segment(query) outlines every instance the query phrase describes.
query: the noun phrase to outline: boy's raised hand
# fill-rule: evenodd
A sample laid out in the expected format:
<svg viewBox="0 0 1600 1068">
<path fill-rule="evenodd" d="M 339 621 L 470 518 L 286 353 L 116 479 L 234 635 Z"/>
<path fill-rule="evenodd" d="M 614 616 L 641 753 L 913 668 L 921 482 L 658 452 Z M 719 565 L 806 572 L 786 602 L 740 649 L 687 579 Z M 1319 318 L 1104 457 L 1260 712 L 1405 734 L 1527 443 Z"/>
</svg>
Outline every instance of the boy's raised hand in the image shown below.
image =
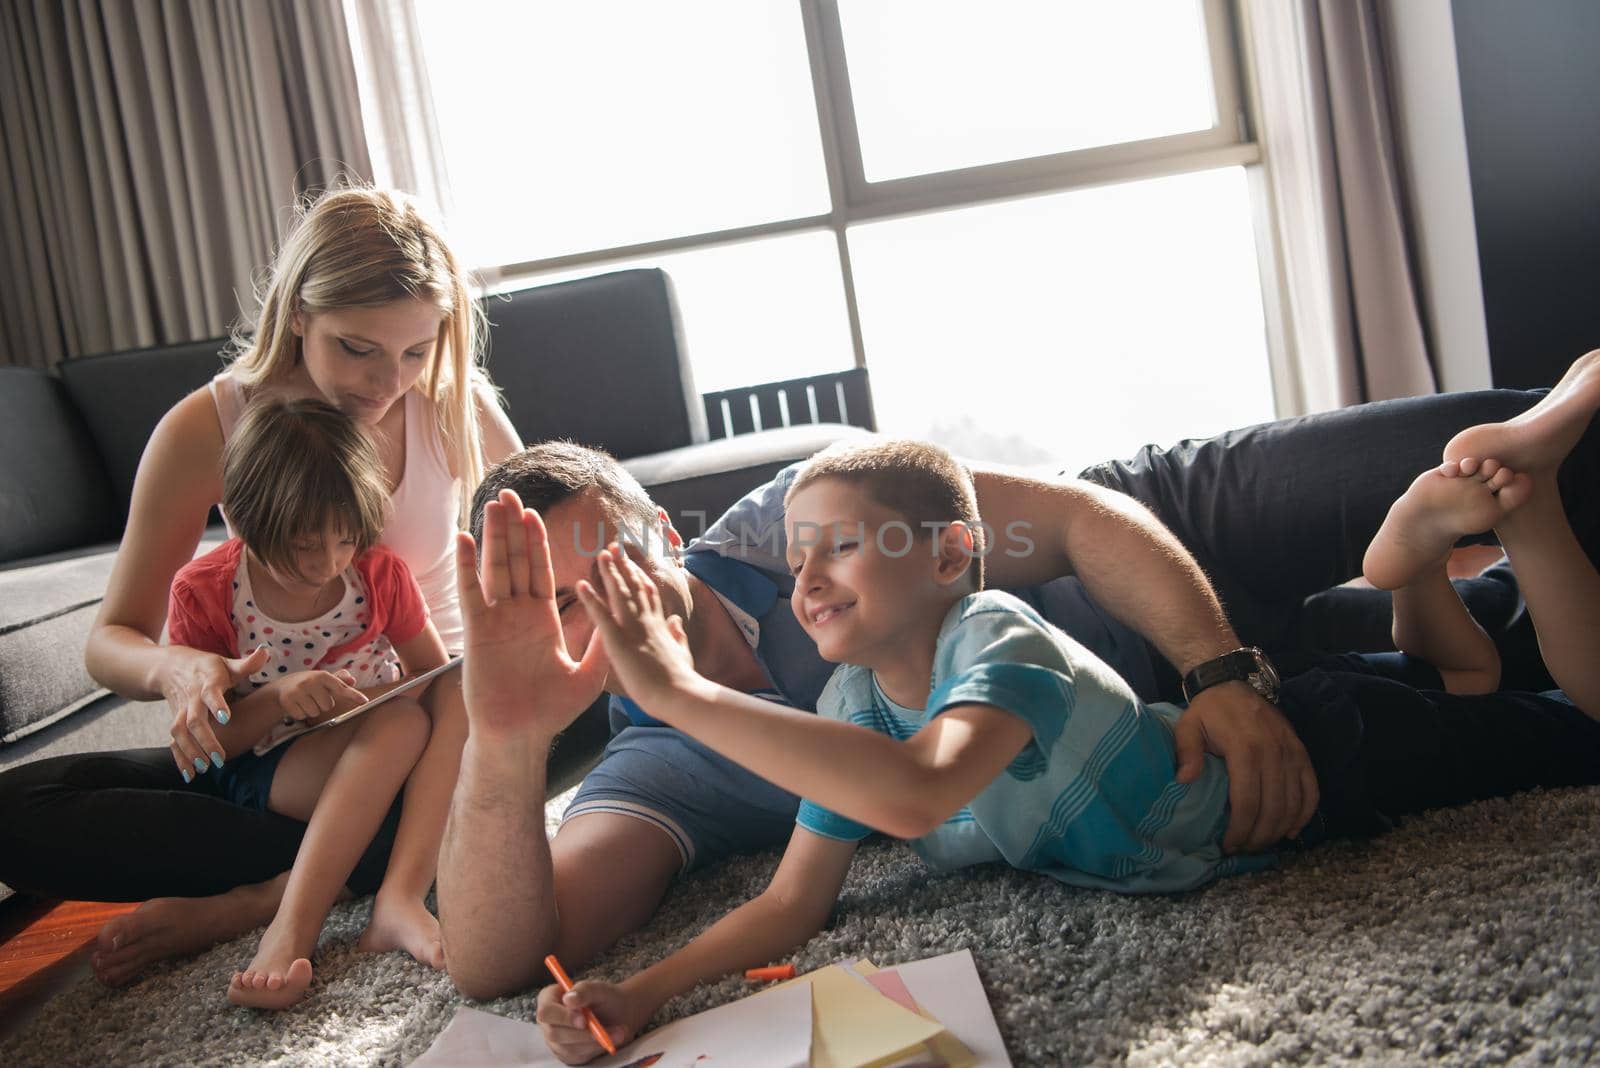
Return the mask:
<svg viewBox="0 0 1600 1068">
<path fill-rule="evenodd" d="M 549 742 L 599 696 L 607 673 L 602 643 L 592 640 L 579 661 L 569 656 L 558 613 L 546 530 L 540 517 L 508 489 L 485 506 L 481 562 L 470 534 L 457 534 L 457 582 L 465 629 L 463 692 L 471 731 L 488 739 L 524 738 L 534 733 Z"/>
<path fill-rule="evenodd" d="M 597 555 L 598 569 L 604 590 L 603 595 L 585 580 L 576 585 L 577 594 L 603 641 L 614 676 L 628 696 L 648 709 L 654 704 L 658 705 L 676 683 L 694 676 L 693 658 L 679 616 L 665 617 L 657 588 L 645 572 L 615 542 Z"/>
<path fill-rule="evenodd" d="M 564 994 L 560 986 L 552 984 L 541 989 L 537 998 L 535 1018 L 548 1045 L 560 1060 L 568 1064 L 583 1064 L 605 1052 L 589 1030 L 582 1009 L 592 1010 L 618 1049 L 632 1040 L 647 1021 L 652 1010 L 619 985 L 585 979 L 574 984 L 572 990 Z"/>
</svg>

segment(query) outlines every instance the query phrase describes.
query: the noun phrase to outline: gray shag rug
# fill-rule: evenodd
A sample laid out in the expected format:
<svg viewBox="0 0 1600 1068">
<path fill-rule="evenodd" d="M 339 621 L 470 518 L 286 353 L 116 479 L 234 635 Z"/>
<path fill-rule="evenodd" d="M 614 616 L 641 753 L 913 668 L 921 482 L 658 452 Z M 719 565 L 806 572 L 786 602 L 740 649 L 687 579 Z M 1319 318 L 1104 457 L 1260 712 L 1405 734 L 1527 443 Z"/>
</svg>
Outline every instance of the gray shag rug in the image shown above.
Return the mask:
<svg viewBox="0 0 1600 1068">
<path fill-rule="evenodd" d="M 1078 890 L 996 866 L 933 877 L 908 850 L 883 840 L 864 845 L 830 927 L 793 958 L 802 970 L 864 955 L 882 966 L 970 947 L 1011 1055 L 1017 1064 L 1268 1064 L 1341 1061 L 1577 1064 L 1600 1056 L 1600 788 L 1540 792 L 1427 814 L 1372 842 L 1332 844 L 1288 859 L 1274 869 L 1176 897 L 1134 898 Z M 60 994 L 0 1045 L 0 1065 L 400 1065 L 422 1053 L 463 1002 L 446 978 L 396 953 L 373 958 L 353 951 L 371 899 L 337 907 L 323 934 L 311 1000 L 279 1015 L 235 1008 L 223 997 L 229 974 L 252 956 L 254 936 L 157 969 L 128 989 L 108 992 L 89 979 Z M 776 857 L 738 859 L 680 882 L 651 924 L 584 969 L 584 975 L 618 978 L 660 957 L 765 884 Z M 729 979 L 673 1001 L 656 1022 L 715 1006 L 751 991 L 741 979 Z M 532 1019 L 532 993 L 479 1005 L 508 1017 Z"/>
</svg>

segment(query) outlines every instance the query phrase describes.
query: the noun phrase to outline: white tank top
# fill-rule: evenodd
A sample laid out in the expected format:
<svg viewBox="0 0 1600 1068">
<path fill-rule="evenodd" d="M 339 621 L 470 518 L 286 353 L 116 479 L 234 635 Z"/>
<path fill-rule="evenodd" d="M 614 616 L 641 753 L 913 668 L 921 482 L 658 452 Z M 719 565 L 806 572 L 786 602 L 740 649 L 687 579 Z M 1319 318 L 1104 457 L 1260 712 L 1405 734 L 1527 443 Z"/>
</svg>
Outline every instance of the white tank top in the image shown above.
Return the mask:
<svg viewBox="0 0 1600 1068">
<path fill-rule="evenodd" d="M 454 547 L 461 482 L 452 476 L 429 399 L 413 390 L 405 393 L 405 467 L 399 485 L 392 494 L 382 542 L 404 561 L 417 579 L 435 627 L 452 655 L 463 650 L 463 628 L 456 587 Z M 209 388 L 216 406 L 225 445 L 230 438 L 247 402 L 242 385 L 225 370 L 213 378 Z"/>
</svg>

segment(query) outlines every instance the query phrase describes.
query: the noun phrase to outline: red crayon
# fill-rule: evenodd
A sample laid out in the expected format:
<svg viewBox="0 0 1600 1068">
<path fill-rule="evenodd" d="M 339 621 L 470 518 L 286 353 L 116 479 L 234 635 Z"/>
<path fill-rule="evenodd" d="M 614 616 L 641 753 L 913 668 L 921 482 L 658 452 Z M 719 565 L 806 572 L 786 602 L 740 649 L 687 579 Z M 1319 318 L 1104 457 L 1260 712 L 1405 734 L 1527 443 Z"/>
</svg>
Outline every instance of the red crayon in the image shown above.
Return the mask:
<svg viewBox="0 0 1600 1068">
<path fill-rule="evenodd" d="M 745 977 L 750 980 L 769 981 L 783 980 L 795 978 L 797 973 L 794 964 L 784 964 L 772 966 L 754 968 L 746 970 Z"/>
</svg>

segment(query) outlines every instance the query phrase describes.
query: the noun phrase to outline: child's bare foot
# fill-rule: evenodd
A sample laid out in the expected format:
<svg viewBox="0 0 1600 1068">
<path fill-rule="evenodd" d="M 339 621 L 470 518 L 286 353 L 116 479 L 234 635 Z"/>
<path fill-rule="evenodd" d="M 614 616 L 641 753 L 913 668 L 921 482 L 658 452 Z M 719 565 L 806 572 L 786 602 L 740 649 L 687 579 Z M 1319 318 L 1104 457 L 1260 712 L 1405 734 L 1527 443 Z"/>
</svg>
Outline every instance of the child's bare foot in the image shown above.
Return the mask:
<svg viewBox="0 0 1600 1068">
<path fill-rule="evenodd" d="M 98 933 L 91 961 L 96 977 L 107 986 L 120 986 L 132 980 L 145 966 L 164 959 L 196 953 L 268 923 L 274 916 L 288 873 L 263 883 L 241 887 L 223 894 L 204 898 L 159 898 L 148 901 L 133 912 L 107 922 Z"/>
<path fill-rule="evenodd" d="M 234 973 L 228 992 L 229 1000 L 243 1006 L 276 1010 L 290 1007 L 302 1000 L 313 976 L 312 966 L 308 958 L 295 958 L 284 971 L 250 969 Z"/>
<path fill-rule="evenodd" d="M 1445 447 L 1444 458 L 1447 462 L 1494 457 L 1514 469 L 1537 476 L 1556 470 L 1578 442 L 1600 407 L 1600 350 L 1591 351 L 1574 362 L 1558 384 L 1536 406 L 1508 421 L 1470 427 L 1456 435 Z"/>
<path fill-rule="evenodd" d="M 308 940 L 280 916 L 266 930 L 253 960 L 246 970 L 234 973 L 228 991 L 228 999 L 236 1004 L 265 1009 L 283 1009 L 298 1003 L 304 996 L 314 974 L 308 955 L 318 932 L 313 929 Z"/>
<path fill-rule="evenodd" d="M 420 962 L 441 971 L 445 965 L 439 923 L 419 898 L 400 894 L 386 895 L 380 891 L 375 900 L 372 918 L 358 941 L 358 950 L 369 952 L 406 951 Z"/>
<path fill-rule="evenodd" d="M 1505 467 L 1495 460 L 1447 462 L 1420 475 L 1394 504 L 1368 549 L 1363 564 L 1364 575 L 1373 586 L 1382 589 L 1395 589 L 1413 582 L 1426 569 L 1445 566 L 1458 538 L 1491 530 L 1507 514 L 1527 501 L 1534 486 L 1530 476 Z"/>
</svg>

